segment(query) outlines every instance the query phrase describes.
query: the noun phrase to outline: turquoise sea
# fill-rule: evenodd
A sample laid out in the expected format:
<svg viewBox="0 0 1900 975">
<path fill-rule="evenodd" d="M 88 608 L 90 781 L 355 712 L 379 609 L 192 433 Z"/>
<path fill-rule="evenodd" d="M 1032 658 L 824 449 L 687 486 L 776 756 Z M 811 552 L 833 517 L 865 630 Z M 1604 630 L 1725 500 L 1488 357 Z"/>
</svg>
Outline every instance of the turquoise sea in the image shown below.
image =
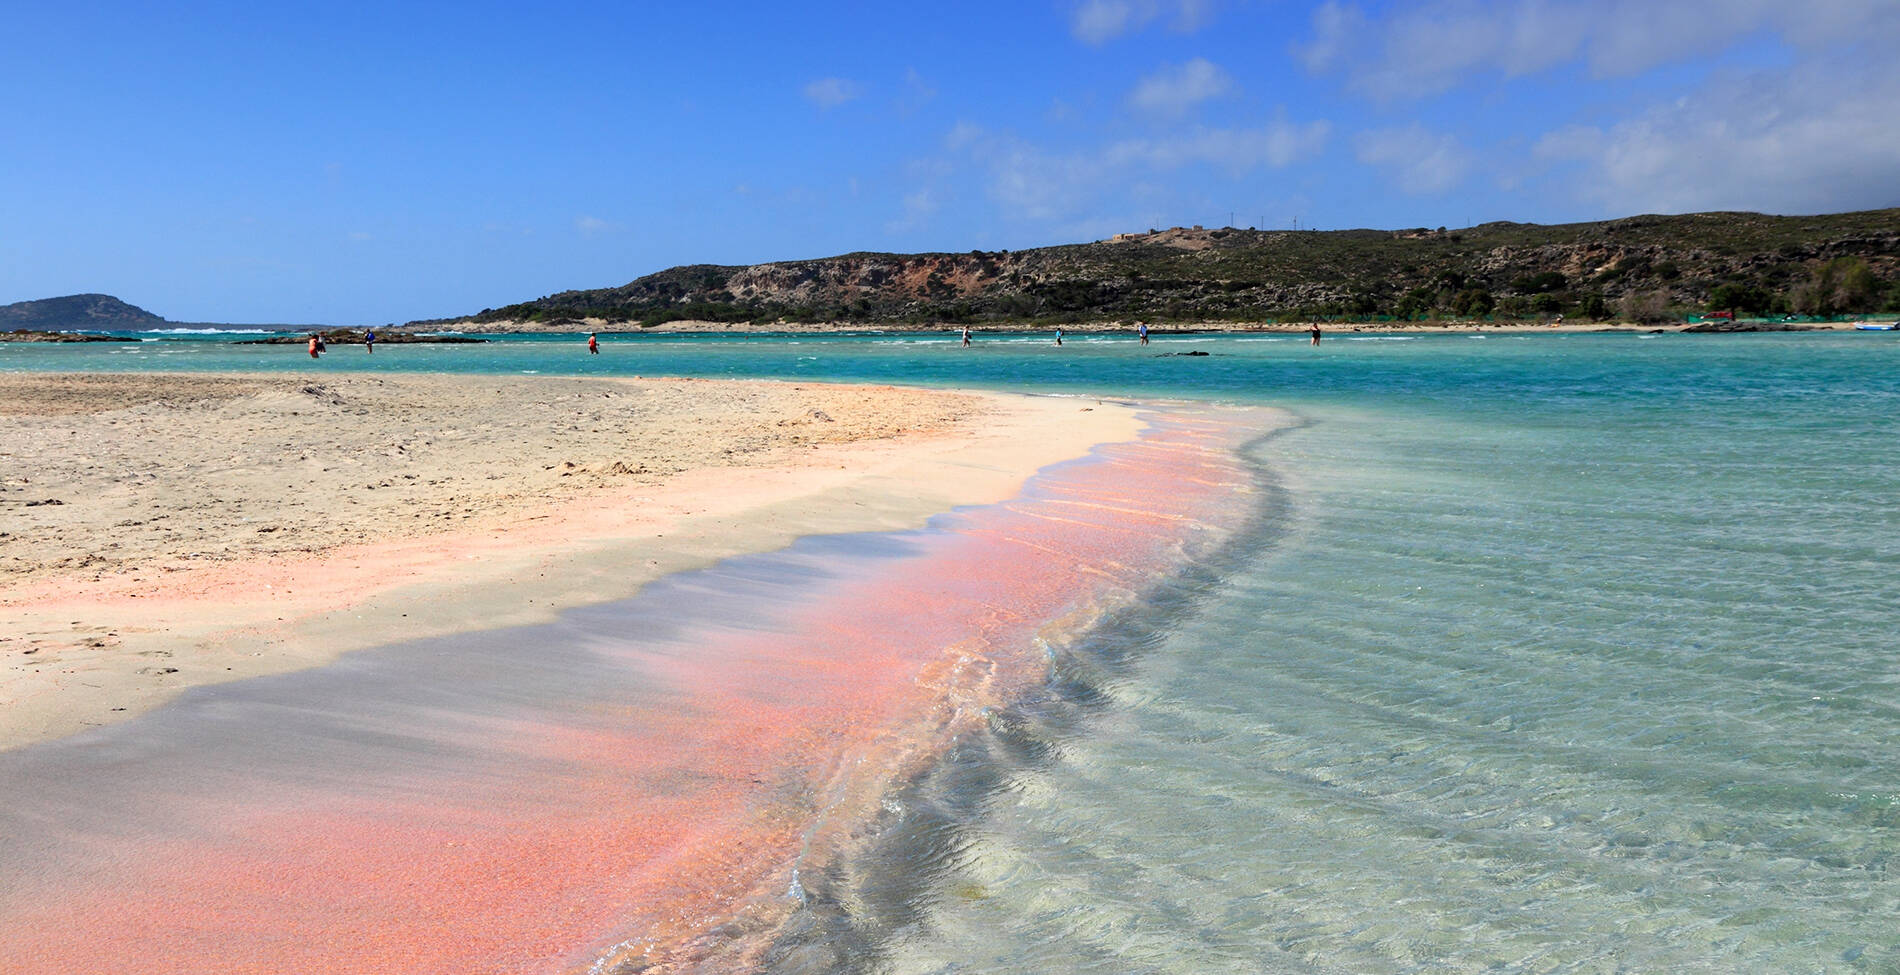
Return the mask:
<svg viewBox="0 0 1900 975">
<path fill-rule="evenodd" d="M 241 347 L 207 336 L 149 334 L 129 345 L 0 345 L 0 370 L 410 371 L 731 376 L 896 382 L 1155 401 L 1189 399 L 1284 406 L 1303 422 L 1250 445 L 1262 507 L 1242 538 L 1051 654 L 1052 679 L 897 798 L 889 837 L 838 877 L 840 891 L 777 956 L 777 971 L 823 970 L 839 953 L 865 972 L 1900 972 L 1900 339 L 1890 332 L 1699 336 L 1625 334 L 1374 336 L 1164 336 L 1142 349 L 1129 337 L 986 336 L 965 350 L 950 336 L 608 336 L 598 357 L 571 338 L 521 337 L 478 346 L 339 347 L 314 364 L 298 347 Z"/>
</svg>

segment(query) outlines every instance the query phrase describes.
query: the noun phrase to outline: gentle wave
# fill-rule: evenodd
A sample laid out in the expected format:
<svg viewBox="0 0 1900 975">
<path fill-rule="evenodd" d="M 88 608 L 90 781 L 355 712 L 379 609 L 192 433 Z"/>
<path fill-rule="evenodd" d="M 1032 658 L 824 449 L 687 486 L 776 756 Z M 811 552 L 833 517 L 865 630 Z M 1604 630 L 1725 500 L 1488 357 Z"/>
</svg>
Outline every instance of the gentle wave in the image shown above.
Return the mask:
<svg viewBox="0 0 1900 975">
<path fill-rule="evenodd" d="M 171 335 L 274 335 L 297 331 L 292 329 L 246 328 L 192 328 L 178 327 L 175 328 L 140 330 L 138 334 Z"/>
</svg>

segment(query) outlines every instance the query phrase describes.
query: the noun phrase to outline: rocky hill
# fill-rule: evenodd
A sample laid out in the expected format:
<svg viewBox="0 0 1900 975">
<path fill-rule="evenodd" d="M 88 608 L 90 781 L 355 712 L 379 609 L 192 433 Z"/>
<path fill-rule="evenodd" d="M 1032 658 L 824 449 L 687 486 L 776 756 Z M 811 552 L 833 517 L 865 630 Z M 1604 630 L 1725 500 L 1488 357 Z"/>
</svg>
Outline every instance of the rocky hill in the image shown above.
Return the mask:
<svg viewBox="0 0 1900 975">
<path fill-rule="evenodd" d="M 101 294 L 82 294 L 26 301 L 0 306 L 0 331 L 85 329 L 92 330 L 119 330 L 152 328 L 168 324 L 164 318 L 110 296 Z"/>
<path fill-rule="evenodd" d="M 438 322 L 480 327 L 565 325 L 588 319 L 643 326 L 684 319 L 720 322 L 828 321 L 883 325 L 908 323 L 1067 322 L 1130 319 L 1221 322 L 1270 319 L 1489 316 L 1524 318 L 1555 315 L 1656 319 L 1689 310 L 1731 309 L 1744 314 L 1840 314 L 1900 308 L 1900 209 L 1804 217 L 1727 213 L 1632 217 L 1608 221 L 1548 226 L 1502 222 L 1461 229 L 1303 231 L 1179 228 L 1125 234 L 1100 242 L 1014 251 L 914 254 L 865 253 L 747 266 L 694 265 L 673 268 L 612 288 L 572 291 Z"/>
</svg>

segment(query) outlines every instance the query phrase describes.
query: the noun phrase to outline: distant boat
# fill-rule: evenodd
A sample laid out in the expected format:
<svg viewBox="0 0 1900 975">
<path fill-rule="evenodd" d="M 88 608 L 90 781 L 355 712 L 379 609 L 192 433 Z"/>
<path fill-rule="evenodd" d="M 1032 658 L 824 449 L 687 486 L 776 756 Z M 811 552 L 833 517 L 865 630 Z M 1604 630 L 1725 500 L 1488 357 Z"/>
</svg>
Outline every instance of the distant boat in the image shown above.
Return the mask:
<svg viewBox="0 0 1900 975">
<path fill-rule="evenodd" d="M 1878 323 L 1857 322 L 1853 324 L 1856 330 L 1871 331 L 1889 331 L 1900 330 L 1900 322 Z"/>
</svg>

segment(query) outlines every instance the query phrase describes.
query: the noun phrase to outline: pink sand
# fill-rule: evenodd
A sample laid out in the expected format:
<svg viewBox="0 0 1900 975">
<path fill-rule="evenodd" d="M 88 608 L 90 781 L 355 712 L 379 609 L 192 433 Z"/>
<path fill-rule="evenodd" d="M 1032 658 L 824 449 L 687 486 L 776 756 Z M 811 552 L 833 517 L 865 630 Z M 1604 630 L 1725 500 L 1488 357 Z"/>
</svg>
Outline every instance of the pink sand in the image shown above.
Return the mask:
<svg viewBox="0 0 1900 975">
<path fill-rule="evenodd" d="M 686 966 L 709 951 L 735 951 L 720 924 L 765 930 L 792 905 L 785 893 L 800 855 L 823 856 L 897 779 L 922 767 L 984 707 L 1009 701 L 1045 676 L 1035 637 L 1048 626 L 1068 626 L 1179 561 L 1183 542 L 1228 526 L 1247 510 L 1245 473 L 1233 458 L 1233 423 L 1175 415 L 1140 439 L 1041 475 L 1020 500 L 959 513 L 948 531 L 915 535 L 920 550 L 869 575 L 825 582 L 809 602 L 781 607 L 773 632 L 708 629 L 689 655 L 655 653 L 630 640 L 624 662 L 650 694 L 630 696 L 624 706 L 569 712 L 554 702 L 527 718 L 463 723 L 444 733 L 489 753 L 484 774 L 471 782 L 423 762 L 400 769 L 364 768 L 355 783 L 242 789 L 243 776 L 213 775 L 163 798 L 217 828 L 187 835 L 156 833 L 135 821 L 84 841 L 84 858 L 0 865 L 0 891 L 12 874 L 32 896 L 0 894 L 0 970 L 20 975 L 113 969 L 153 973 L 563 972 L 584 969 L 602 957 Z"/>
</svg>

